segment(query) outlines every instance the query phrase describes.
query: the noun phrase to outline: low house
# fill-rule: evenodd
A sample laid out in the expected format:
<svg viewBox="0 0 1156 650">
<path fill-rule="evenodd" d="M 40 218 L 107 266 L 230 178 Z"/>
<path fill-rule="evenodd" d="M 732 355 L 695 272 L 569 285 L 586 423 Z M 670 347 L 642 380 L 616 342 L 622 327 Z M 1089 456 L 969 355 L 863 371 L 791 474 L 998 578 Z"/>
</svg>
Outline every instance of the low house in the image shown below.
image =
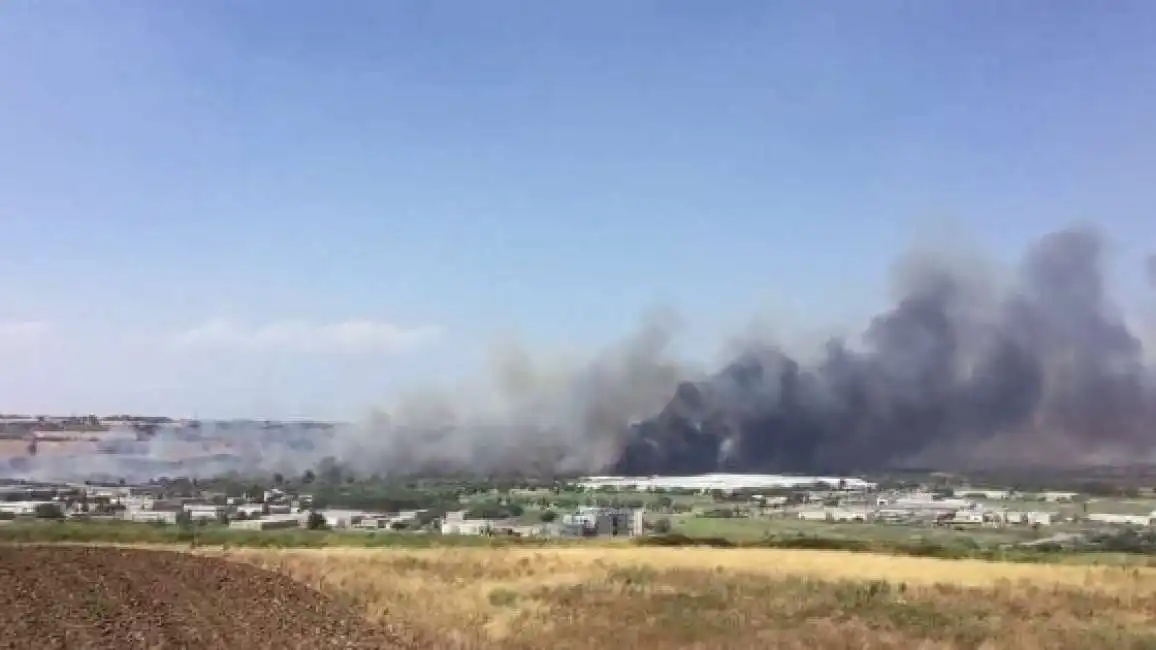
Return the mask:
<svg viewBox="0 0 1156 650">
<path fill-rule="evenodd" d="M 765 496 L 763 495 L 755 495 L 751 499 L 758 502 L 764 507 L 769 508 L 779 508 L 784 507 L 787 503 L 788 499 L 786 496 L 778 495 Z"/>
<path fill-rule="evenodd" d="M 279 516 L 260 519 L 241 520 L 230 522 L 229 527 L 233 529 L 248 530 L 263 530 L 286 529 L 295 528 L 301 526 L 301 518 L 294 516 Z"/>
<path fill-rule="evenodd" d="M 243 516 L 246 518 L 260 518 L 264 513 L 264 506 L 260 504 L 244 504 L 236 507 L 236 514 Z"/>
<path fill-rule="evenodd" d="M 827 511 L 828 519 L 834 522 L 866 522 L 870 517 L 870 513 L 862 509 L 831 509 Z"/>
<path fill-rule="evenodd" d="M 1152 515 L 1146 515 L 1114 514 L 1110 513 L 1090 513 L 1086 515 L 1086 519 L 1091 522 L 1113 525 L 1148 526 L 1152 525 Z"/>
<path fill-rule="evenodd" d="M 390 527 L 391 520 L 386 517 L 365 517 L 355 524 L 354 527 L 368 529 L 382 529 Z"/>
<path fill-rule="evenodd" d="M 0 513 L 10 514 L 16 516 L 32 516 L 36 514 L 37 508 L 47 505 L 59 505 L 52 501 L 17 501 L 13 502 L 6 502 L 0 503 Z"/>
<path fill-rule="evenodd" d="M 982 525 L 998 517 L 994 513 L 989 516 L 987 512 L 971 510 L 962 510 L 954 513 L 946 519 L 946 523 L 953 525 Z"/>
<path fill-rule="evenodd" d="M 1027 525 L 1052 525 L 1056 517 L 1055 513 L 1049 512 L 1032 511 L 1027 513 Z"/>
<path fill-rule="evenodd" d="M 1075 500 L 1079 496 L 1079 492 L 1046 491 L 1039 495 L 1044 501 L 1058 503 L 1069 503 Z"/>
<path fill-rule="evenodd" d="M 226 507 L 211 504 L 195 503 L 186 503 L 183 507 L 184 512 L 194 521 L 213 521 L 221 519 L 226 512 Z"/>
<path fill-rule="evenodd" d="M 129 521 L 141 523 L 154 523 L 175 524 L 177 521 L 178 512 L 174 511 L 138 510 L 126 510 L 124 514 L 124 518 Z"/>
<path fill-rule="evenodd" d="M 367 516 L 368 514 L 360 511 L 342 510 L 322 510 L 320 513 L 330 528 L 349 528 L 354 526 Z"/>
<path fill-rule="evenodd" d="M 441 526 L 441 531 L 443 535 L 476 535 L 493 534 L 495 527 L 494 522 L 487 520 L 464 520 L 455 521 L 446 519 Z"/>
<path fill-rule="evenodd" d="M 118 502 L 126 508 L 134 510 L 153 510 L 156 502 L 154 498 L 150 495 L 131 495 L 118 498 Z"/>
<path fill-rule="evenodd" d="M 997 490 L 965 487 L 957 489 L 954 492 L 964 498 L 970 498 L 990 500 L 1008 500 L 1011 496 L 1011 490 Z"/>
<path fill-rule="evenodd" d="M 999 514 L 1002 519 L 1003 523 L 1010 525 L 1051 525 L 1054 520 L 1055 514 L 1050 512 L 1032 511 L 1001 511 Z"/>
</svg>

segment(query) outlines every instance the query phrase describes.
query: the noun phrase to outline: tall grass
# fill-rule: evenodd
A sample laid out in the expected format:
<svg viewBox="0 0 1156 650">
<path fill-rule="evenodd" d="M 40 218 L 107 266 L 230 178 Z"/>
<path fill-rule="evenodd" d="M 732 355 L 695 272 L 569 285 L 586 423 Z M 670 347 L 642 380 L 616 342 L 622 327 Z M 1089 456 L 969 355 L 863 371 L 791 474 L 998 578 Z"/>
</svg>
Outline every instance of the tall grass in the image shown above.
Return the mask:
<svg viewBox="0 0 1156 650">
<path fill-rule="evenodd" d="M 502 548 L 498 549 L 447 548 L 382 551 L 363 549 L 293 550 L 234 549 L 210 552 L 284 572 L 363 609 L 369 618 L 410 629 L 439 648 L 555 648 L 577 650 L 601 648 L 715 648 L 741 650 L 760 648 L 880 648 L 1087 649 L 1156 647 L 1156 569 L 1016 564 L 799 550 L 679 548 L 583 547 L 563 549 Z"/>
</svg>

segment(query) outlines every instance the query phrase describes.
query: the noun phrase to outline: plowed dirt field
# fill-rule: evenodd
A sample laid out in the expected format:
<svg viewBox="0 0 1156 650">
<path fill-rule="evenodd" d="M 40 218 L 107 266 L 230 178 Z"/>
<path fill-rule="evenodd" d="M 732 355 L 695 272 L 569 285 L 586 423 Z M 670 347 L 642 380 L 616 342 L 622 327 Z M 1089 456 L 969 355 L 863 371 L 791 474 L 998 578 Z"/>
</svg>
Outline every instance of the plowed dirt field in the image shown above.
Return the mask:
<svg viewBox="0 0 1156 650">
<path fill-rule="evenodd" d="M 389 649 L 408 647 L 346 608 L 288 577 L 222 560 L 162 551 L 76 547 L 0 546 L 0 648 L 82 650 L 184 649 L 229 650 L 357 648 Z"/>
</svg>

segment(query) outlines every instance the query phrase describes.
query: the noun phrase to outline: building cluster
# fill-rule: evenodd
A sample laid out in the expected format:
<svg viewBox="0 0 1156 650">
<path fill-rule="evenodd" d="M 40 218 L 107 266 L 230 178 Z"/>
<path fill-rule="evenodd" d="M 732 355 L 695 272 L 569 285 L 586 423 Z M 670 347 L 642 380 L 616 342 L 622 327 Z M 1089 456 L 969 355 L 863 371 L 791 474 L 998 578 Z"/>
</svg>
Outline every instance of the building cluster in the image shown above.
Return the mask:
<svg viewBox="0 0 1156 650">
<path fill-rule="evenodd" d="M 486 519 L 468 518 L 467 511 L 451 512 L 439 519 L 428 510 L 405 510 L 398 512 L 382 512 L 329 508 L 314 509 L 311 496 L 270 489 L 243 498 L 205 491 L 191 497 L 175 497 L 162 494 L 158 486 L 102 486 L 83 484 L 40 485 L 20 484 L 0 487 L 0 514 L 12 518 L 44 517 L 45 508 L 54 511 L 54 516 L 78 520 L 118 520 L 146 524 L 175 525 L 182 522 L 225 524 L 234 529 L 255 531 L 319 526 L 351 533 L 381 531 L 439 532 L 449 535 L 505 535 L 547 537 L 602 537 L 637 536 L 645 533 L 643 509 L 597 507 L 583 507 L 548 522 L 527 523 L 516 519 Z"/>
<path fill-rule="evenodd" d="M 34 486 L 24 485 L 2 485 L 0 489 L 0 515 L 6 515 L 12 517 L 28 517 L 35 516 L 45 508 L 55 508 L 63 514 L 67 511 L 66 505 L 69 501 L 80 498 L 83 493 L 79 488 L 67 486 L 38 485 Z"/>
<path fill-rule="evenodd" d="M 276 489 L 265 491 L 260 500 L 207 493 L 194 497 L 170 498 L 156 498 L 145 488 L 143 494 L 133 494 L 134 488 L 114 488 L 120 493 L 114 502 L 123 507 L 121 518 L 132 522 L 149 523 L 176 524 L 183 518 L 194 523 L 203 522 L 228 523 L 230 527 L 253 530 L 261 530 L 296 527 L 303 524 L 303 511 L 309 506 L 308 496 L 293 496 Z"/>
<path fill-rule="evenodd" d="M 309 504 L 309 495 L 290 496 L 278 490 L 266 490 L 260 500 L 207 493 L 194 497 L 165 497 L 156 486 L 107 486 L 83 484 L 34 485 L 18 484 L 0 486 L 0 515 L 15 517 L 43 516 L 43 512 L 54 512 L 63 517 L 81 520 L 120 520 L 142 523 L 176 524 L 183 519 L 193 522 L 227 522 L 238 527 L 257 529 L 287 527 L 291 520 L 295 526 Z"/>
<path fill-rule="evenodd" d="M 957 490 L 963 497 L 945 497 L 931 492 L 919 491 L 862 494 L 856 497 L 839 497 L 827 500 L 837 504 L 820 507 L 805 505 L 791 511 L 799 520 L 837 522 L 872 522 L 906 524 L 928 523 L 955 526 L 980 526 L 997 527 L 1014 525 L 1042 526 L 1079 521 L 1096 524 L 1115 525 L 1156 526 L 1156 510 L 1146 515 L 1116 514 L 1088 512 L 1066 515 L 1050 510 L 1026 510 L 1001 507 L 998 502 L 1010 500 L 1014 495 L 1010 491 L 996 490 Z M 1034 496 L 1035 501 L 1049 503 L 1072 503 L 1080 496 L 1076 492 L 1044 492 Z"/>
<path fill-rule="evenodd" d="M 441 534 L 472 535 L 513 535 L 529 537 L 629 537 L 640 536 L 645 533 L 645 514 L 643 509 L 598 507 L 581 507 L 572 513 L 563 515 L 554 521 L 546 523 L 527 524 L 512 520 L 466 519 L 465 511 L 448 513 L 441 524 Z"/>
</svg>

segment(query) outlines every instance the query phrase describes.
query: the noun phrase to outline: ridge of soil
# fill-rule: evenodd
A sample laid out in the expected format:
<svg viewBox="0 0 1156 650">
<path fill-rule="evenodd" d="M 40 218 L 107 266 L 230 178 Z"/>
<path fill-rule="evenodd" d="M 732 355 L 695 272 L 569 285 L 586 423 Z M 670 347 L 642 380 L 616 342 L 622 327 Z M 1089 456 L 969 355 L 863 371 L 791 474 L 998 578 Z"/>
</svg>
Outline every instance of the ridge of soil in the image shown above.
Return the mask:
<svg viewBox="0 0 1156 650">
<path fill-rule="evenodd" d="M 167 551 L 98 547 L 30 546 L 0 546 L 0 649 L 119 650 L 155 649 L 242 650 L 321 650 L 327 648 L 392 649 L 415 647 L 363 619 L 353 610 L 286 576 L 221 559 Z"/>
</svg>

